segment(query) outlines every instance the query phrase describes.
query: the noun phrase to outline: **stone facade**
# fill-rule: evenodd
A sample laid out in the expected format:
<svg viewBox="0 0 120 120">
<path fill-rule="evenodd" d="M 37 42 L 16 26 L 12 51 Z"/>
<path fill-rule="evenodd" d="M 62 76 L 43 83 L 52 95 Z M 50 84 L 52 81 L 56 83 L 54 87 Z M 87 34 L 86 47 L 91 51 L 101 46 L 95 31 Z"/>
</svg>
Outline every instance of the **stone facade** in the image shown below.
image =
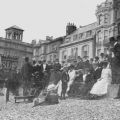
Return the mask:
<svg viewBox="0 0 120 120">
<path fill-rule="evenodd" d="M 12 67 L 13 63 L 17 68 L 21 68 L 21 67 L 23 63 L 24 57 L 30 57 L 28 58 L 32 59 L 33 53 L 33 48 L 32 44 L 27 43 L 23 42 L 22 41 L 23 34 L 23 30 L 20 28 L 16 26 L 12 26 L 12 27 L 6 29 L 6 38 L 4 38 L 0 37 L 0 55 L 2 64 L 4 64 L 5 68 L 9 68 Z"/>
<path fill-rule="evenodd" d="M 113 0 L 113 4 L 114 12 L 114 22 L 115 22 L 118 29 L 118 33 L 120 36 L 120 0 Z"/>
<path fill-rule="evenodd" d="M 59 58 L 60 62 L 65 61 L 68 59 L 76 59 L 78 55 L 79 56 L 83 57 L 85 56 L 89 56 L 87 57 L 91 58 L 95 56 L 95 36 L 96 22 L 85 26 L 83 26 L 79 28 L 70 34 L 65 37 L 63 44 L 61 44 L 60 49 L 60 54 Z"/>
<path fill-rule="evenodd" d="M 60 51 L 55 53 L 59 53 L 59 60 L 60 62 L 65 61 L 68 59 L 74 59 L 78 56 L 82 57 L 87 56 L 90 58 L 92 58 L 101 54 L 99 53 L 103 53 L 107 54 L 109 52 L 108 48 L 109 40 L 110 37 L 115 37 L 115 39 L 118 35 L 119 34 L 120 36 L 120 0 L 106 0 L 106 1 L 97 6 L 96 13 L 95 13 L 97 20 L 97 21 L 91 24 L 85 26 L 81 26 L 78 28 L 73 24 L 69 23 L 66 27 L 66 36 L 64 37 L 63 44 L 61 41 L 60 44 L 57 46 L 60 46 L 59 50 Z M 47 42 L 45 46 L 47 46 L 45 51 L 47 51 L 45 55 L 49 55 L 45 58 L 48 60 L 51 60 L 51 56 L 54 56 L 53 53 L 51 55 L 51 49 L 50 49 L 53 43 L 51 45 L 51 42 Z M 42 47 L 42 44 L 41 45 Z"/>
<path fill-rule="evenodd" d="M 42 42 L 40 39 L 39 43 L 34 46 L 34 52 L 33 56 L 37 61 L 41 60 L 40 61 L 44 60 L 53 62 L 55 59 L 59 59 L 59 50 L 61 43 L 62 45 L 63 37 L 61 37 L 54 39 L 53 38 L 51 39 L 50 37 L 46 37 L 46 40 L 42 40 Z"/>
<path fill-rule="evenodd" d="M 41 61 L 45 59 L 46 59 L 46 50 L 47 42 L 49 41 L 42 40 L 44 41 L 39 41 L 39 43 L 34 45 L 33 56 L 33 58 L 37 61 Z"/>
<path fill-rule="evenodd" d="M 96 14 L 97 20 L 96 36 L 96 55 L 99 56 L 101 52 L 102 53 L 107 53 L 108 51 L 108 49 L 106 45 L 108 44 L 110 36 L 111 37 L 116 37 L 118 33 L 117 26 L 115 23 L 114 5 L 112 0 L 106 0 L 106 1 L 97 6 Z"/>
<path fill-rule="evenodd" d="M 47 46 L 46 53 L 46 60 L 49 61 L 55 61 L 56 59 L 60 59 L 59 58 L 60 44 L 61 45 L 63 41 L 63 37 L 58 37 L 60 38 L 57 38 L 49 42 Z"/>
</svg>

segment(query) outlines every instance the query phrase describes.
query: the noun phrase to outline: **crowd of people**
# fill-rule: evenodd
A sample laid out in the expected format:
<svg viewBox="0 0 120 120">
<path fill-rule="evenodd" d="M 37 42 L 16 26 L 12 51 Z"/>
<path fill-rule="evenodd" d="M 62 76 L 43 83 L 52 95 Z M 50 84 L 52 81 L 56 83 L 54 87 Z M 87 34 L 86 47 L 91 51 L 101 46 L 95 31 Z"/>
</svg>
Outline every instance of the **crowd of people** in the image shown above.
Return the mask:
<svg viewBox="0 0 120 120">
<path fill-rule="evenodd" d="M 120 39 L 119 35 L 116 40 L 114 37 L 110 38 L 110 45 L 109 54 L 107 54 L 101 53 L 99 58 L 97 55 L 95 58 L 91 58 L 89 61 L 87 56 L 83 57 L 85 58 L 78 57 L 77 60 L 74 61 L 70 63 L 68 61 L 67 63 L 63 62 L 62 67 L 62 71 L 61 78 L 58 84 L 51 84 L 48 86 L 49 96 L 50 97 L 51 92 L 52 94 L 52 96 L 56 89 L 58 96 L 59 94 L 60 98 L 65 99 L 66 95 L 68 97 L 72 91 L 74 93 L 76 92 L 73 90 L 73 86 L 77 80 L 77 84 L 74 88 L 77 89 L 78 82 L 82 83 L 81 91 L 80 93 L 80 89 L 77 90 L 79 91 L 82 98 L 93 99 L 98 99 L 104 97 L 106 97 L 109 93 L 109 88 L 111 84 L 117 84 L 119 87 L 120 82 Z M 119 88 L 118 93 L 116 99 L 120 99 L 120 88 Z M 80 86 L 78 87 L 80 88 Z M 54 95 L 55 97 L 55 94 Z"/>
<path fill-rule="evenodd" d="M 108 91 L 110 84 L 120 84 L 120 71 L 119 73 L 120 67 L 120 48 L 119 39 L 115 40 L 116 39 L 112 38 L 110 40 L 110 47 L 109 54 L 107 54 L 101 53 L 99 57 L 97 56 L 94 58 L 88 59 L 88 56 L 85 56 L 82 58 L 79 56 L 75 59 L 71 61 L 64 61 L 60 64 L 58 59 L 57 59 L 53 62 L 44 60 L 42 61 L 37 61 L 33 60 L 30 64 L 29 59 L 27 56 L 20 71 L 17 69 L 15 73 L 11 75 L 12 77 L 5 78 L 6 82 L 7 92 L 7 102 L 9 99 L 9 91 L 12 90 L 14 94 L 18 96 L 19 94 L 19 87 L 23 87 L 23 95 L 26 96 L 31 94 L 32 88 L 38 88 L 38 93 L 36 97 L 40 94 L 41 91 L 46 89 L 47 93 L 46 98 L 49 102 L 50 96 L 59 96 L 61 100 L 62 99 L 66 99 L 65 98 L 70 96 L 70 94 L 78 94 L 84 98 L 90 99 L 94 99 L 99 98 L 108 94 Z M 120 89 L 119 89 L 117 98 L 120 98 Z"/>
<path fill-rule="evenodd" d="M 59 82 L 60 83 L 58 86 L 58 95 L 59 95 L 61 99 L 65 99 L 65 97 L 68 97 L 71 93 L 76 94 L 78 94 L 84 97 L 89 97 L 93 98 L 107 94 L 107 90 L 108 86 L 111 81 L 111 71 L 110 67 L 109 56 L 108 55 L 104 55 L 104 53 L 101 53 L 100 58 L 99 57 L 91 58 L 90 60 L 86 59 L 89 58 L 85 56 L 83 59 L 79 57 L 78 56 L 77 61 L 75 61 L 69 64 L 70 63 L 65 63 L 62 65 L 61 72 L 61 78 Z M 80 93 L 76 93 L 75 90 L 77 87 L 75 83 L 80 84 L 82 84 L 82 88 L 81 91 L 83 92 L 77 91 Z M 91 95 L 91 96 L 88 95 L 92 94 Z M 53 86 L 52 84 L 51 86 Z M 62 87 L 59 87 L 60 86 Z M 49 90 L 49 87 L 48 88 Z M 62 90 L 59 90 L 60 89 Z"/>
</svg>

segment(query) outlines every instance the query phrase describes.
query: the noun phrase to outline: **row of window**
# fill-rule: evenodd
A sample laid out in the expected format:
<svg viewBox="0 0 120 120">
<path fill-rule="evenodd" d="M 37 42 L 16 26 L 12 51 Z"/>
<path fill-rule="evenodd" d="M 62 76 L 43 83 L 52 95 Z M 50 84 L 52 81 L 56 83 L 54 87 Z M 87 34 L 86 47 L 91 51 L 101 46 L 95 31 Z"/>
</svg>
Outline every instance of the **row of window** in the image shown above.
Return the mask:
<svg viewBox="0 0 120 120">
<path fill-rule="evenodd" d="M 84 45 L 83 47 L 82 45 L 82 54 L 81 52 L 82 57 L 87 56 L 89 56 L 89 46 L 88 45 Z M 75 48 L 71 48 L 71 50 L 70 54 L 71 52 L 70 57 L 74 57 L 77 58 L 78 54 L 78 47 L 73 47 Z M 62 59 L 64 60 L 68 58 L 68 55 L 67 50 L 63 50 L 62 53 Z"/>
<path fill-rule="evenodd" d="M 16 52 L 8 50 L 4 50 L 4 55 L 17 56 L 18 56 L 18 52 Z"/>
<path fill-rule="evenodd" d="M 47 58 L 51 61 L 53 61 L 57 59 L 57 54 L 52 54 L 54 55 L 49 55 L 49 58 Z"/>
<path fill-rule="evenodd" d="M 57 51 L 58 49 L 58 45 L 56 44 L 52 44 L 54 45 L 48 45 L 46 51 L 47 53 Z"/>
<path fill-rule="evenodd" d="M 101 49 L 97 49 L 97 56 L 100 56 L 101 52 Z M 104 54 L 107 54 L 108 52 L 108 48 L 104 48 Z"/>
<path fill-rule="evenodd" d="M 102 15 L 100 14 L 98 17 L 98 24 L 101 25 L 104 23 L 106 24 L 109 23 L 109 15 L 108 14 Z"/>
<path fill-rule="evenodd" d="M 89 31 L 82 33 L 78 33 L 80 34 L 73 35 L 73 41 L 78 39 L 82 39 L 86 37 L 86 38 L 91 37 L 92 33 L 92 30 L 89 30 Z"/>
<path fill-rule="evenodd" d="M 16 39 L 22 40 L 22 34 L 16 33 L 7 33 L 6 36 L 8 39 L 13 39 L 18 40 Z"/>
<path fill-rule="evenodd" d="M 28 48 L 25 46 L 20 45 L 13 43 L 15 44 L 5 42 L 4 46 L 7 47 L 9 47 L 17 49 L 25 50 L 26 52 L 26 50 L 30 52 L 32 52 L 30 48 Z"/>
<path fill-rule="evenodd" d="M 58 46 L 55 44 L 51 46 L 43 46 L 39 48 L 34 49 L 34 56 L 37 55 L 43 54 L 47 52 L 47 53 L 57 51 L 58 50 Z M 47 48 L 46 49 L 46 47 L 47 47 Z"/>
<path fill-rule="evenodd" d="M 113 30 L 111 29 L 109 30 L 104 30 L 104 40 L 106 40 L 110 37 L 113 36 Z M 97 32 L 97 39 L 98 37 L 97 42 L 101 42 L 102 40 L 102 31 L 101 30 Z M 114 32 L 115 32 L 115 31 L 114 30 Z"/>
<path fill-rule="evenodd" d="M 92 36 L 92 30 L 90 30 L 86 32 L 73 35 L 73 41 L 80 39 L 84 39 L 86 37 L 87 38 Z M 65 39 L 65 43 L 67 43 L 71 41 L 71 37 L 69 37 Z"/>
<path fill-rule="evenodd" d="M 18 44 L 13 44 L 5 42 L 5 47 L 7 47 L 18 48 Z"/>
</svg>

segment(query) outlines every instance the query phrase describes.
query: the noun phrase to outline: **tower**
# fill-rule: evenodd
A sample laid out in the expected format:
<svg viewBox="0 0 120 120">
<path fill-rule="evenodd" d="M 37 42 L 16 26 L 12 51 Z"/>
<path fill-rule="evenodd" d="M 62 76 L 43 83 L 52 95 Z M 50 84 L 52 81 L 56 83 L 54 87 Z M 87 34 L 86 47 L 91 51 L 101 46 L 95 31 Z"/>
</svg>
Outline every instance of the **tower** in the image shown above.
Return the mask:
<svg viewBox="0 0 120 120">
<path fill-rule="evenodd" d="M 116 25 L 118 29 L 117 29 L 118 31 L 118 35 L 120 35 L 120 0 L 113 0 L 113 4 L 114 12 L 114 20 Z"/>
<path fill-rule="evenodd" d="M 10 27 L 6 29 L 5 28 L 6 34 L 6 38 L 8 39 L 15 40 L 22 41 L 23 37 L 23 32 L 24 30 L 15 25 Z"/>
<path fill-rule="evenodd" d="M 108 54 L 107 53 L 107 46 L 109 43 L 109 38 L 115 36 L 116 36 L 117 32 L 116 30 L 116 26 L 114 20 L 114 14 L 113 1 L 111 0 L 106 0 L 106 1 L 97 6 L 96 14 L 97 20 L 96 36 L 96 55 L 99 56 L 101 52 L 102 53 Z"/>
</svg>

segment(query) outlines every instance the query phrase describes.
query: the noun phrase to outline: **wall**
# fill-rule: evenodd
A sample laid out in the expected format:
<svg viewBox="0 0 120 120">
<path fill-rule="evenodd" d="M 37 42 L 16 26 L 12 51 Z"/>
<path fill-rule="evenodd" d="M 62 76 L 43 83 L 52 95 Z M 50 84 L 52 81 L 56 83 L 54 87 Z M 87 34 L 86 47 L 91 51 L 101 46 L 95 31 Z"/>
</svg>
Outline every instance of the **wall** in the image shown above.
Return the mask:
<svg viewBox="0 0 120 120">
<path fill-rule="evenodd" d="M 88 53 L 89 58 L 93 58 L 94 57 L 93 50 L 94 46 L 93 48 L 93 41 L 89 41 L 81 43 L 80 43 L 73 45 L 72 45 L 65 47 L 60 48 L 59 61 L 61 62 L 65 60 L 62 58 L 62 53 L 65 49 L 67 53 L 67 59 L 68 59 L 70 55 L 71 57 L 71 50 L 72 48 L 76 48 L 77 46 L 78 50 L 78 56 L 84 57 L 82 54 L 82 47 L 86 45 L 90 46 L 89 47 L 89 53 L 88 51 L 89 55 Z"/>
</svg>

